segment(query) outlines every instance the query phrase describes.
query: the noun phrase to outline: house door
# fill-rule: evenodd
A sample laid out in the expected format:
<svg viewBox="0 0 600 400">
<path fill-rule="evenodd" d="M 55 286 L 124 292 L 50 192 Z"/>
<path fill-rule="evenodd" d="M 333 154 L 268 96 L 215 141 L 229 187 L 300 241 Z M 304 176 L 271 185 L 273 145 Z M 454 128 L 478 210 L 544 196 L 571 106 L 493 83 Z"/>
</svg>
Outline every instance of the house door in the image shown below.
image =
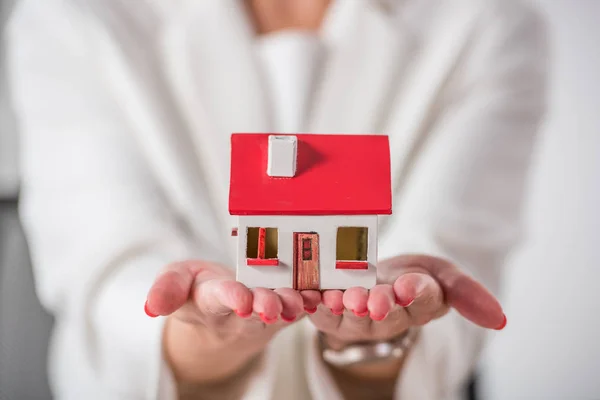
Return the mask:
<svg viewBox="0 0 600 400">
<path fill-rule="evenodd" d="M 320 286 L 319 279 L 319 241 L 318 234 L 314 233 L 294 233 L 294 289 L 299 290 L 309 290 L 307 289 L 319 290 Z"/>
</svg>

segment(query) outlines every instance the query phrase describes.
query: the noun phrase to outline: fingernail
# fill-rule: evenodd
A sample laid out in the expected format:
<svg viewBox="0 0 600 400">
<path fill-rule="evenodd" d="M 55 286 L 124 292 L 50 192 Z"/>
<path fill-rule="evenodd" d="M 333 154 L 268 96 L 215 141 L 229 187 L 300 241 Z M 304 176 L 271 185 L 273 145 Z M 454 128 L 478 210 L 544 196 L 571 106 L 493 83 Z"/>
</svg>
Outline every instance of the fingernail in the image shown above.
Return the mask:
<svg viewBox="0 0 600 400">
<path fill-rule="evenodd" d="M 149 317 L 154 318 L 158 317 L 158 315 L 153 313 L 149 311 L 148 305 L 148 301 L 146 301 L 144 305 L 144 310 L 145 312 Z"/>
<path fill-rule="evenodd" d="M 386 318 L 387 317 L 387 313 L 383 315 L 381 315 L 371 314 L 371 319 L 376 321 L 380 321 Z"/>
<path fill-rule="evenodd" d="M 505 328 L 507 324 L 507 319 L 506 315 L 505 316 L 504 314 L 503 321 L 499 327 L 495 328 L 497 330 L 501 330 Z"/>
<path fill-rule="evenodd" d="M 248 313 L 243 313 L 236 309 L 237 310 L 234 310 L 235 313 L 242 318 L 248 318 L 252 315 L 252 311 L 251 311 Z"/>
<path fill-rule="evenodd" d="M 352 310 L 352 311 L 355 315 L 359 317 L 363 317 L 367 316 L 369 312 L 368 309 L 367 309 L 362 312 L 357 312 L 356 310 Z"/>
<path fill-rule="evenodd" d="M 415 299 L 413 298 L 412 298 L 407 301 L 402 301 L 398 299 L 396 299 L 396 304 L 397 304 L 402 307 L 409 307 L 413 303 Z"/>
<path fill-rule="evenodd" d="M 315 308 L 304 308 L 307 313 L 312 314 L 316 313 L 317 309 L 317 307 L 313 307 Z"/>
<path fill-rule="evenodd" d="M 336 310 L 331 309 L 331 312 L 335 315 L 339 316 L 343 314 L 344 313 L 344 309 Z"/>
<path fill-rule="evenodd" d="M 274 319 L 270 319 L 263 313 L 259 313 L 259 316 L 262 321 L 266 324 L 272 324 L 276 322 L 277 321 L 277 317 L 273 318 Z"/>
<path fill-rule="evenodd" d="M 281 314 L 281 317 L 283 321 L 287 322 L 291 322 L 295 321 L 296 317 L 297 316 L 288 317 L 283 314 Z"/>
</svg>

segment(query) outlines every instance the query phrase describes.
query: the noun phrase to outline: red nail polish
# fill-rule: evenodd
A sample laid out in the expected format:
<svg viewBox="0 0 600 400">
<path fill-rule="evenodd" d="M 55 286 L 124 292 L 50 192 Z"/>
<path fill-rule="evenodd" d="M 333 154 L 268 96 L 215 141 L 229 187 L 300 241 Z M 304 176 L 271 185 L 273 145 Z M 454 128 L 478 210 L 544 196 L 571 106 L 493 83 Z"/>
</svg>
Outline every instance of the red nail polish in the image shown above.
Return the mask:
<svg viewBox="0 0 600 400">
<path fill-rule="evenodd" d="M 503 320 L 503 321 L 499 327 L 495 328 L 497 330 L 501 330 L 505 328 L 507 324 L 507 318 L 505 314 Z"/>
<path fill-rule="evenodd" d="M 313 307 L 315 308 L 305 308 L 305 311 L 310 314 L 313 314 L 317 312 L 317 307 Z"/>
<path fill-rule="evenodd" d="M 352 310 L 352 311 L 355 315 L 359 317 L 363 317 L 367 316 L 369 312 L 368 310 L 364 310 L 363 312 L 357 312 L 356 310 Z"/>
<path fill-rule="evenodd" d="M 413 298 L 406 302 L 403 302 L 397 299 L 396 300 L 396 304 L 397 304 L 402 307 L 409 307 L 414 302 L 414 298 Z"/>
<path fill-rule="evenodd" d="M 234 310 L 235 313 L 242 318 L 248 318 L 252 315 L 252 311 L 251 311 L 248 313 L 243 313 L 236 309 L 237 310 Z"/>
<path fill-rule="evenodd" d="M 283 321 L 287 322 L 291 322 L 295 321 L 296 317 L 295 316 L 289 317 L 287 317 L 283 314 L 281 314 L 281 317 Z"/>
<path fill-rule="evenodd" d="M 149 311 L 148 305 L 148 301 L 146 301 L 144 305 L 144 310 L 145 312 L 149 317 L 154 318 L 158 317 L 158 315 L 153 313 Z"/>
<path fill-rule="evenodd" d="M 377 315 L 371 314 L 371 319 L 377 321 L 381 321 L 387 317 L 387 313 L 383 315 Z"/>
<path fill-rule="evenodd" d="M 339 316 L 343 314 L 344 313 L 344 309 L 336 310 L 331 309 L 331 312 L 335 315 Z"/>
<path fill-rule="evenodd" d="M 259 316 L 262 321 L 266 324 L 272 324 L 276 322 L 277 320 L 277 318 L 276 317 L 272 319 L 267 318 L 265 314 L 263 313 L 259 313 Z"/>
</svg>

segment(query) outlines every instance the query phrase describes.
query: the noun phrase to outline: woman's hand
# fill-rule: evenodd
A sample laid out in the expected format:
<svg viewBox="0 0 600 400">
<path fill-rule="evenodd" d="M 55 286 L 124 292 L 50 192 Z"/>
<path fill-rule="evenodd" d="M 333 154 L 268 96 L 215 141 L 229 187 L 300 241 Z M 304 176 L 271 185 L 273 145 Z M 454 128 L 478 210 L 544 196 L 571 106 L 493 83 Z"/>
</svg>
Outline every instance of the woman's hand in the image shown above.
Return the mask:
<svg viewBox="0 0 600 400">
<path fill-rule="evenodd" d="M 317 313 L 311 316 L 311 320 L 319 330 L 325 333 L 328 344 L 334 348 L 341 348 L 352 342 L 390 339 L 404 332 L 410 327 L 423 325 L 446 314 L 450 307 L 454 308 L 463 316 L 478 325 L 492 329 L 502 329 L 507 322 L 499 302 L 483 286 L 452 264 L 444 260 L 429 256 L 412 255 L 396 257 L 382 262 L 378 267 L 383 281 L 370 290 L 358 287 L 351 288 L 345 291 L 329 290 L 322 293 L 322 305 Z M 397 376 L 399 366 L 395 366 L 396 370 L 389 370 L 389 376 Z M 382 372 L 378 370 L 377 374 L 381 376 Z"/>
<path fill-rule="evenodd" d="M 156 280 L 149 292 L 145 308 L 147 314 L 151 316 L 169 316 L 165 327 L 164 344 L 166 355 L 178 380 L 186 382 L 210 382 L 222 380 L 235 374 L 258 355 L 277 331 L 305 315 L 305 308 L 311 310 L 317 307 L 321 300 L 319 292 L 300 293 L 292 289 L 279 289 L 273 290 L 262 288 L 250 289 L 235 280 L 234 274 L 230 269 L 216 264 L 199 261 L 187 261 L 170 265 L 165 270 Z"/>
</svg>

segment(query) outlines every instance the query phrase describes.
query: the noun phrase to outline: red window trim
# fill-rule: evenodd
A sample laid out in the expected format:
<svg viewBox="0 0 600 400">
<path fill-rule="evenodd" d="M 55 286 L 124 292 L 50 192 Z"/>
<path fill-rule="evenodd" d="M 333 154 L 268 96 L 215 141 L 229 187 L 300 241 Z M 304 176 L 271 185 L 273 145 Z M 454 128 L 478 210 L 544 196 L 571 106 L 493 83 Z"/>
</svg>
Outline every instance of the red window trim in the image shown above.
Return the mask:
<svg viewBox="0 0 600 400">
<path fill-rule="evenodd" d="M 279 259 L 269 259 L 247 258 L 246 262 L 248 266 L 278 266 L 279 264 Z"/>
<path fill-rule="evenodd" d="M 368 268 L 368 262 L 366 261 L 336 261 L 336 269 L 351 270 L 367 270 Z"/>
<path fill-rule="evenodd" d="M 258 243 L 257 254 L 256 258 L 247 258 L 247 266 L 279 266 L 279 258 L 266 258 L 266 234 L 267 228 L 259 227 L 258 230 Z"/>
<path fill-rule="evenodd" d="M 258 251 L 257 258 L 260 259 L 265 259 L 266 239 L 266 228 L 261 227 L 260 229 L 259 227 L 258 238 Z"/>
</svg>

